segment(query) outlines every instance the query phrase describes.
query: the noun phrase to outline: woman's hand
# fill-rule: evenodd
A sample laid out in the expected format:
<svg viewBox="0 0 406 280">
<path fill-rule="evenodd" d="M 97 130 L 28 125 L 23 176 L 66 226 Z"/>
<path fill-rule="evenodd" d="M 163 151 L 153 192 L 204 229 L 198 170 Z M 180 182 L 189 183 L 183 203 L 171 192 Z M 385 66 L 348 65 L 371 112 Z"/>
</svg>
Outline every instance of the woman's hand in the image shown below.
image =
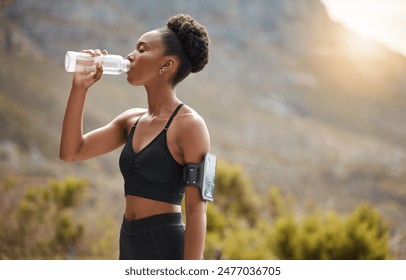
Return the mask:
<svg viewBox="0 0 406 280">
<path fill-rule="evenodd" d="M 84 88 L 82 89 L 87 89 L 91 86 L 102 77 L 103 69 L 101 62 L 97 62 L 95 71 L 87 70 L 79 72 L 75 72 L 73 76 L 73 87 Z M 107 50 L 100 51 L 99 49 L 94 50 L 90 49 L 88 50 L 82 50 L 82 52 L 91 55 L 91 57 L 95 57 L 108 54 Z M 82 61 L 78 63 L 88 63 L 92 64 L 94 62 L 90 62 Z M 88 65 L 91 66 L 93 65 Z"/>
</svg>

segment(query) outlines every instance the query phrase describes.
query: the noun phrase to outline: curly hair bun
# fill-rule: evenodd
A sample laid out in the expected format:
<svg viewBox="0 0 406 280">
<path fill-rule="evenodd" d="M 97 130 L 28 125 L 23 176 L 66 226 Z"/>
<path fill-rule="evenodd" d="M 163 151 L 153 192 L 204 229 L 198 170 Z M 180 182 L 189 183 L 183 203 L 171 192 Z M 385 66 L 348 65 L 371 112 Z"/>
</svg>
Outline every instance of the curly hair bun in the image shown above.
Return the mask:
<svg viewBox="0 0 406 280">
<path fill-rule="evenodd" d="M 192 66 L 191 72 L 194 73 L 201 71 L 205 66 L 208 62 L 209 58 L 209 39 L 207 31 L 204 26 L 200 24 L 190 16 L 181 14 L 170 17 L 167 23 L 167 27 L 173 31 L 177 35 L 183 46 L 185 51 L 191 62 Z"/>
</svg>

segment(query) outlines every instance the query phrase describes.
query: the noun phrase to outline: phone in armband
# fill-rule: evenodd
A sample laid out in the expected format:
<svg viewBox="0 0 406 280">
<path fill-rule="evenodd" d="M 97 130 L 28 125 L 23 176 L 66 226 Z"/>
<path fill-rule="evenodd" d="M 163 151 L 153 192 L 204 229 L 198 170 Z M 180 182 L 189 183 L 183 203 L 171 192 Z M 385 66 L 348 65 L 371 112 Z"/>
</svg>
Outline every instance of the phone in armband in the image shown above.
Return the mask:
<svg viewBox="0 0 406 280">
<path fill-rule="evenodd" d="M 214 199 L 215 177 L 216 171 L 216 156 L 211 154 L 206 154 L 203 159 L 200 163 L 186 163 L 184 167 L 183 178 L 183 185 L 195 186 L 200 189 L 201 196 L 204 201 L 208 201 L 212 202 Z"/>
</svg>

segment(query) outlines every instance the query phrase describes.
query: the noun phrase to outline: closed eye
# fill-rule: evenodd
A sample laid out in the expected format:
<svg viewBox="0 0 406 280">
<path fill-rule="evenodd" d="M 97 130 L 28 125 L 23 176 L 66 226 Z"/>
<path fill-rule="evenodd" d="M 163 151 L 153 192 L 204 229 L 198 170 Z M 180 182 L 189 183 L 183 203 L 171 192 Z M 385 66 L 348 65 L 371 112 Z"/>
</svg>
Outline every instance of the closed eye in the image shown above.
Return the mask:
<svg viewBox="0 0 406 280">
<path fill-rule="evenodd" d="M 146 51 L 145 42 L 138 42 L 137 45 L 137 49 L 139 53 L 142 53 Z"/>
</svg>

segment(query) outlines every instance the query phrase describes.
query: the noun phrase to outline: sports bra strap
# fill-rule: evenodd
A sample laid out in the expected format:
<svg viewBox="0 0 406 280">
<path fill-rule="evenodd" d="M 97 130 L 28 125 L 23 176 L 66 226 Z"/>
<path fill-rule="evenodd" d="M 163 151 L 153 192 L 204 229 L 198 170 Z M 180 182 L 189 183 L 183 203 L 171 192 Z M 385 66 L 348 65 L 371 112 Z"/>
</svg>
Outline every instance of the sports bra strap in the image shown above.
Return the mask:
<svg viewBox="0 0 406 280">
<path fill-rule="evenodd" d="M 142 114 L 141 115 L 134 124 L 133 126 L 136 127 L 139 121 L 146 112 L 145 112 Z"/>
<path fill-rule="evenodd" d="M 180 103 L 172 114 L 166 125 L 164 129 L 167 130 L 169 127 L 173 119 L 184 104 L 182 103 Z M 134 124 L 133 126 L 136 127 L 139 121 L 146 112 L 144 112 L 137 120 Z"/>
<path fill-rule="evenodd" d="M 164 129 L 167 130 L 169 127 L 172 121 L 178 112 L 184 104 L 182 103 L 180 103 L 175 110 L 168 121 Z"/>
</svg>

